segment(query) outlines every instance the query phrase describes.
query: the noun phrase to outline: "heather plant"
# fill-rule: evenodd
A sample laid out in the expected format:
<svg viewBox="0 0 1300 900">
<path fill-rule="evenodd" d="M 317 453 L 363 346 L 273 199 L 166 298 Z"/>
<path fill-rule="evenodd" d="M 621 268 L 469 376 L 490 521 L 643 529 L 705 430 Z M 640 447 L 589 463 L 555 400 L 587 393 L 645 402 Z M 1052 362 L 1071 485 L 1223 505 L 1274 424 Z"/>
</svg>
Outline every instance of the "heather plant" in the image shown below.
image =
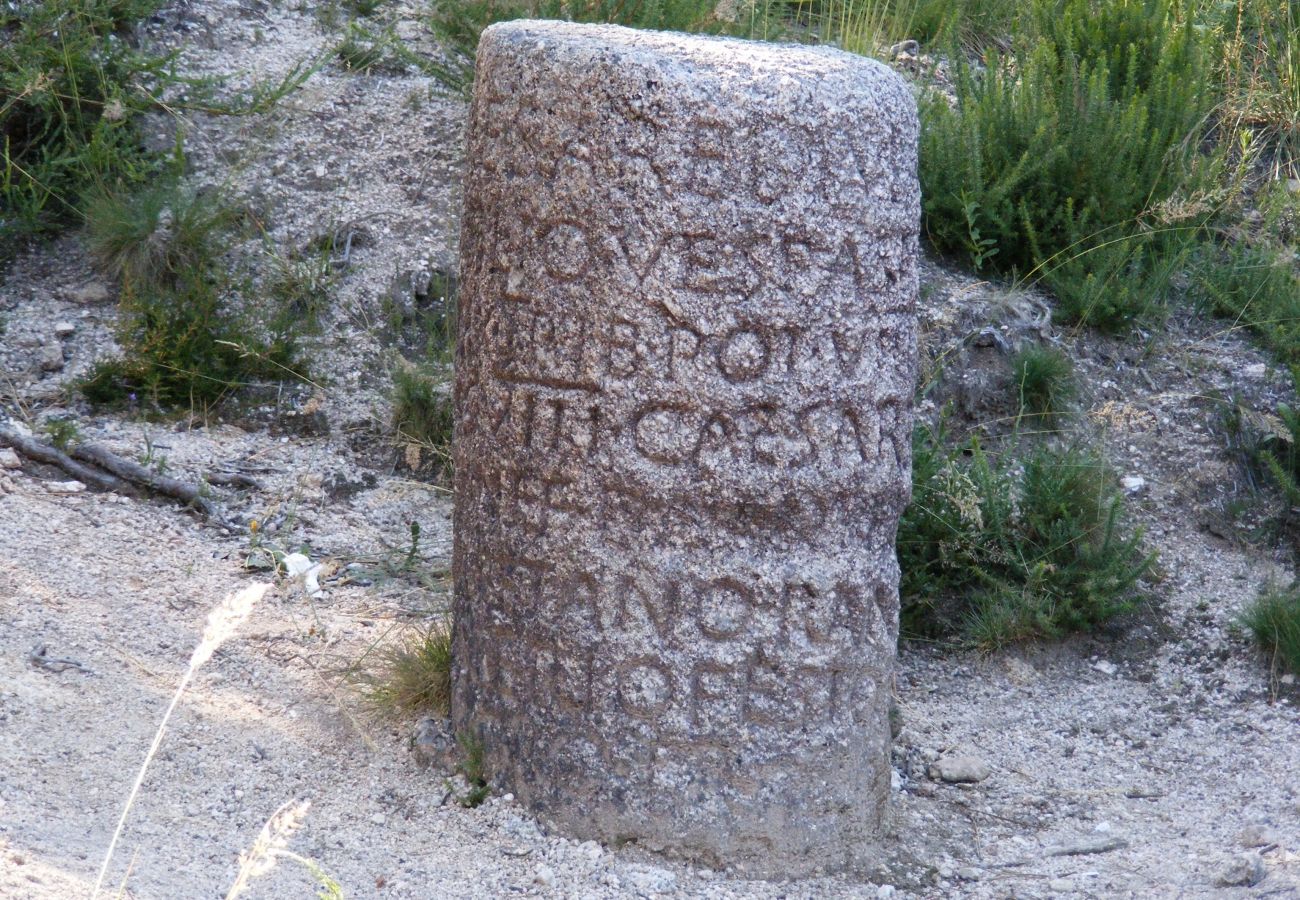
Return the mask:
<svg viewBox="0 0 1300 900">
<path fill-rule="evenodd" d="M 1140 581 L 1149 573 L 1155 558 L 1142 548 L 1141 535 L 1123 525 L 1123 499 L 1115 479 L 1097 451 L 1084 447 L 1055 448 L 1046 442 L 1015 446 L 996 457 L 974 440 L 955 447 L 947 444 L 942 432 L 919 426 L 913 440 L 913 501 L 899 524 L 898 551 L 901 570 L 902 623 L 904 635 L 958 639 L 989 649 L 1029 638 L 1056 638 L 1072 632 L 1089 630 L 1138 605 L 1145 597 Z"/>
<path fill-rule="evenodd" d="M 955 54 L 955 106 L 939 95 L 922 101 L 921 175 L 925 232 L 936 249 L 1002 272 L 1046 277 L 1050 287 L 1065 298 L 1061 318 L 1118 328 L 1149 313 L 1165 276 L 1166 243 L 1151 235 L 1165 224 L 1142 219 L 1170 198 L 1211 176 L 1212 166 L 1199 164 L 1197 136 L 1213 103 L 1204 38 L 1174 0 L 1036 0 L 1019 19 L 1017 37 L 1009 53 L 989 52 L 982 71 Z M 1195 229 L 1197 221 L 1179 223 L 1179 230 Z"/>
</svg>

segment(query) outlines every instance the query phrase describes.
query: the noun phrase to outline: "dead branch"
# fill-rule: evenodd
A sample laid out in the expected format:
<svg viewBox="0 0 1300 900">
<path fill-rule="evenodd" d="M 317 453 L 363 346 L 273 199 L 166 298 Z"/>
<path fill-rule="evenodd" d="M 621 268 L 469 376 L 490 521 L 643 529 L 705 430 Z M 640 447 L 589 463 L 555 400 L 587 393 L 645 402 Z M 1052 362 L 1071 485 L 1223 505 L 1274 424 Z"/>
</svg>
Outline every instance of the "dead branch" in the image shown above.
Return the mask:
<svg viewBox="0 0 1300 900">
<path fill-rule="evenodd" d="M 11 429 L 0 427 L 0 445 L 9 446 L 28 458 L 56 466 L 83 482 L 100 490 L 111 491 L 130 496 L 138 495 L 135 485 L 180 501 L 200 511 L 205 517 L 222 526 L 231 527 L 219 506 L 206 496 L 202 486 L 188 483 L 154 472 L 139 464 L 122 458 L 100 447 L 85 444 L 73 446 L 68 453 Z"/>
</svg>

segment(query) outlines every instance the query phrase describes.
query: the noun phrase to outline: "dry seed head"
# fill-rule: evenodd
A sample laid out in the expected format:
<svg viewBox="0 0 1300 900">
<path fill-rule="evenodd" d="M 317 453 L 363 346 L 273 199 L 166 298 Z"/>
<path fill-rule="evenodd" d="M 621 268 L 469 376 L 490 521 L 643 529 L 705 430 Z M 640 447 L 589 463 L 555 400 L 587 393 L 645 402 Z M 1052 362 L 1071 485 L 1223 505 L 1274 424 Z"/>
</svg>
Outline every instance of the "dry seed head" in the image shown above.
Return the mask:
<svg viewBox="0 0 1300 900">
<path fill-rule="evenodd" d="M 261 599 L 270 587 L 268 583 L 259 583 L 227 596 L 209 615 L 202 637 L 192 656 L 190 663 L 191 669 L 197 669 L 209 660 L 218 647 L 233 635 L 240 625 L 247 619 L 256 603 Z"/>
</svg>

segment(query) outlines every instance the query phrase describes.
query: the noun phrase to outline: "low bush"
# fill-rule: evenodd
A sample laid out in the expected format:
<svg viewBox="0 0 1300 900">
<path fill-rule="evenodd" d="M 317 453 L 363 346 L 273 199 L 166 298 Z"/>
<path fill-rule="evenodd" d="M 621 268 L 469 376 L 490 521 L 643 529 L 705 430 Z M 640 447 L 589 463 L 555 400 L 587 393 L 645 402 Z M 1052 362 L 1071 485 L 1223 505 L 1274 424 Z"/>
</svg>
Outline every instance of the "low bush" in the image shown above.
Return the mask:
<svg viewBox="0 0 1300 900">
<path fill-rule="evenodd" d="M 364 688 L 367 701 L 378 710 L 386 714 L 431 715 L 442 718 L 449 714 L 451 683 L 451 630 L 447 622 L 439 622 L 410 634 L 380 652 L 378 671 L 366 679 Z"/>
<path fill-rule="evenodd" d="M 1123 500 L 1114 477 L 1097 452 L 1076 447 L 1058 451 L 1040 442 L 1021 452 L 992 457 L 975 440 L 957 448 L 946 447 L 942 433 L 920 426 L 914 435 L 913 501 L 901 520 L 898 538 L 904 635 L 931 637 L 955 637 L 988 649 L 1026 638 L 1053 638 L 1094 627 L 1140 603 L 1145 597 L 1140 581 L 1150 572 L 1155 557 L 1142 549 L 1141 534 L 1123 528 Z"/>
<path fill-rule="evenodd" d="M 488 26 L 497 22 L 526 18 L 555 19 L 586 23 L 606 23 L 646 29 L 775 38 L 785 30 L 777 13 L 791 7 L 766 0 L 737 4 L 734 19 L 720 11 L 724 5 L 715 0 L 554 0 L 434 0 L 428 21 L 432 32 L 458 59 L 441 71 L 429 71 L 448 86 L 460 90 L 466 89 L 473 78 L 473 59 L 481 33 Z"/>
<path fill-rule="evenodd" d="M 424 455 L 428 453 L 438 468 L 445 470 L 451 466 L 451 445 L 454 427 L 454 415 L 451 395 L 446 386 L 447 375 L 401 361 L 393 371 L 393 428 L 398 438 L 407 448 L 407 461 L 414 470 L 424 465 Z"/>
<path fill-rule="evenodd" d="M 1234 242 L 1202 242 L 1190 267 L 1191 295 L 1214 313 L 1225 318 L 1230 327 L 1248 329 L 1281 362 L 1300 376 L 1300 282 L 1290 252 L 1265 242 L 1238 240 Z"/>
<path fill-rule="evenodd" d="M 1264 652 L 1269 655 L 1274 672 L 1288 672 L 1300 675 L 1300 589 L 1294 584 L 1288 588 L 1282 589 L 1275 585 L 1268 585 L 1242 615 L 1241 621 Z"/>
</svg>

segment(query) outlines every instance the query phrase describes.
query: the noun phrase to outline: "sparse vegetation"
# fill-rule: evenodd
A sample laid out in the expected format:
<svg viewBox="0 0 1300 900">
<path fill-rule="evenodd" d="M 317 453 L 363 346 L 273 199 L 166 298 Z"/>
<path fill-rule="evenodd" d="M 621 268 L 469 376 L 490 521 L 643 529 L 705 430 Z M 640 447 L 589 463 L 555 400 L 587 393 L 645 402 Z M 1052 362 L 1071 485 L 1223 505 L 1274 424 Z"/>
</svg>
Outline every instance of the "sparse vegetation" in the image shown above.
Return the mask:
<svg viewBox="0 0 1300 900">
<path fill-rule="evenodd" d="M 1288 673 L 1300 675 L 1300 586 L 1293 584 L 1285 589 L 1275 585 L 1267 585 L 1243 614 L 1241 621 L 1264 652 L 1269 655 L 1272 669 L 1276 673 Z"/>
<path fill-rule="evenodd" d="M 130 400 L 155 407 L 207 405 L 216 402 L 252 378 L 279 380 L 296 372 L 295 341 L 302 318 L 274 308 L 235 278 L 230 262 L 223 257 L 240 216 L 211 197 L 167 182 L 133 194 L 112 194 L 99 197 L 88 208 L 87 243 L 105 271 L 120 281 L 118 337 L 124 355 L 99 362 L 81 389 L 92 402 L 113 404 Z"/>
<path fill-rule="evenodd" d="M 461 758 L 456 767 L 457 773 L 464 777 L 469 786 L 469 790 L 457 798 L 457 802 L 464 807 L 473 808 L 482 804 L 490 794 L 485 763 L 485 751 L 481 740 L 469 733 L 457 734 L 457 741 L 461 754 Z"/>
<path fill-rule="evenodd" d="M 441 469 L 447 469 L 451 464 L 451 445 L 454 427 L 454 411 L 445 373 L 399 360 L 393 372 L 393 430 L 406 449 L 407 462 L 414 469 L 423 466 L 425 453 Z"/>
<path fill-rule="evenodd" d="M 405 635 L 379 651 L 378 671 L 365 679 L 364 689 L 366 698 L 372 707 L 385 714 L 448 716 L 449 712 L 451 681 L 451 630 L 449 621 L 439 621 Z"/>
<path fill-rule="evenodd" d="M 1007 273 L 1042 277 L 1063 302 L 1057 311 L 1063 320 L 1117 330 L 1150 315 L 1167 285 L 1170 229 L 1187 229 L 1204 211 L 1192 203 L 1167 204 L 1176 194 L 1193 190 L 1207 176 L 1198 164 L 1198 136 L 1213 102 L 1203 36 L 1176 0 L 1036 0 L 1022 16 L 1011 52 L 992 55 L 981 73 L 957 54 L 955 70 L 956 106 L 937 95 L 924 100 L 921 163 L 925 232 L 937 249 Z"/>
<path fill-rule="evenodd" d="M 953 450 L 946 446 L 943 433 L 919 426 L 914 439 L 913 502 L 901 521 L 898 538 L 904 634 L 926 637 L 955 637 L 988 649 L 1026 638 L 1052 638 L 1091 628 L 1135 607 L 1145 597 L 1140 582 L 1150 571 L 1155 558 L 1141 547 L 1141 536 L 1123 526 L 1123 500 L 1110 470 L 1095 451 L 1077 447 L 1058 450 L 1044 443 L 994 457 L 973 440 Z"/>
<path fill-rule="evenodd" d="M 91 191 L 117 190 L 139 184 L 158 173 L 165 161 L 143 149 L 139 127 L 140 115 L 152 106 L 161 84 L 169 78 L 171 57 L 136 49 L 129 35 L 137 22 L 158 8 L 156 0 L 53 0 L 0 6 L 0 138 L 3 142 L 0 164 L 0 255 L 15 248 L 18 237 L 49 232 L 78 220 L 83 198 Z"/>
<path fill-rule="evenodd" d="M 1063 413 L 1074 396 L 1073 367 L 1069 358 L 1063 351 L 1048 347 L 1030 346 L 1020 350 L 1012 360 L 1013 378 L 1017 393 L 1018 419 L 1027 420 L 1033 427 L 1051 427 Z"/>
</svg>

